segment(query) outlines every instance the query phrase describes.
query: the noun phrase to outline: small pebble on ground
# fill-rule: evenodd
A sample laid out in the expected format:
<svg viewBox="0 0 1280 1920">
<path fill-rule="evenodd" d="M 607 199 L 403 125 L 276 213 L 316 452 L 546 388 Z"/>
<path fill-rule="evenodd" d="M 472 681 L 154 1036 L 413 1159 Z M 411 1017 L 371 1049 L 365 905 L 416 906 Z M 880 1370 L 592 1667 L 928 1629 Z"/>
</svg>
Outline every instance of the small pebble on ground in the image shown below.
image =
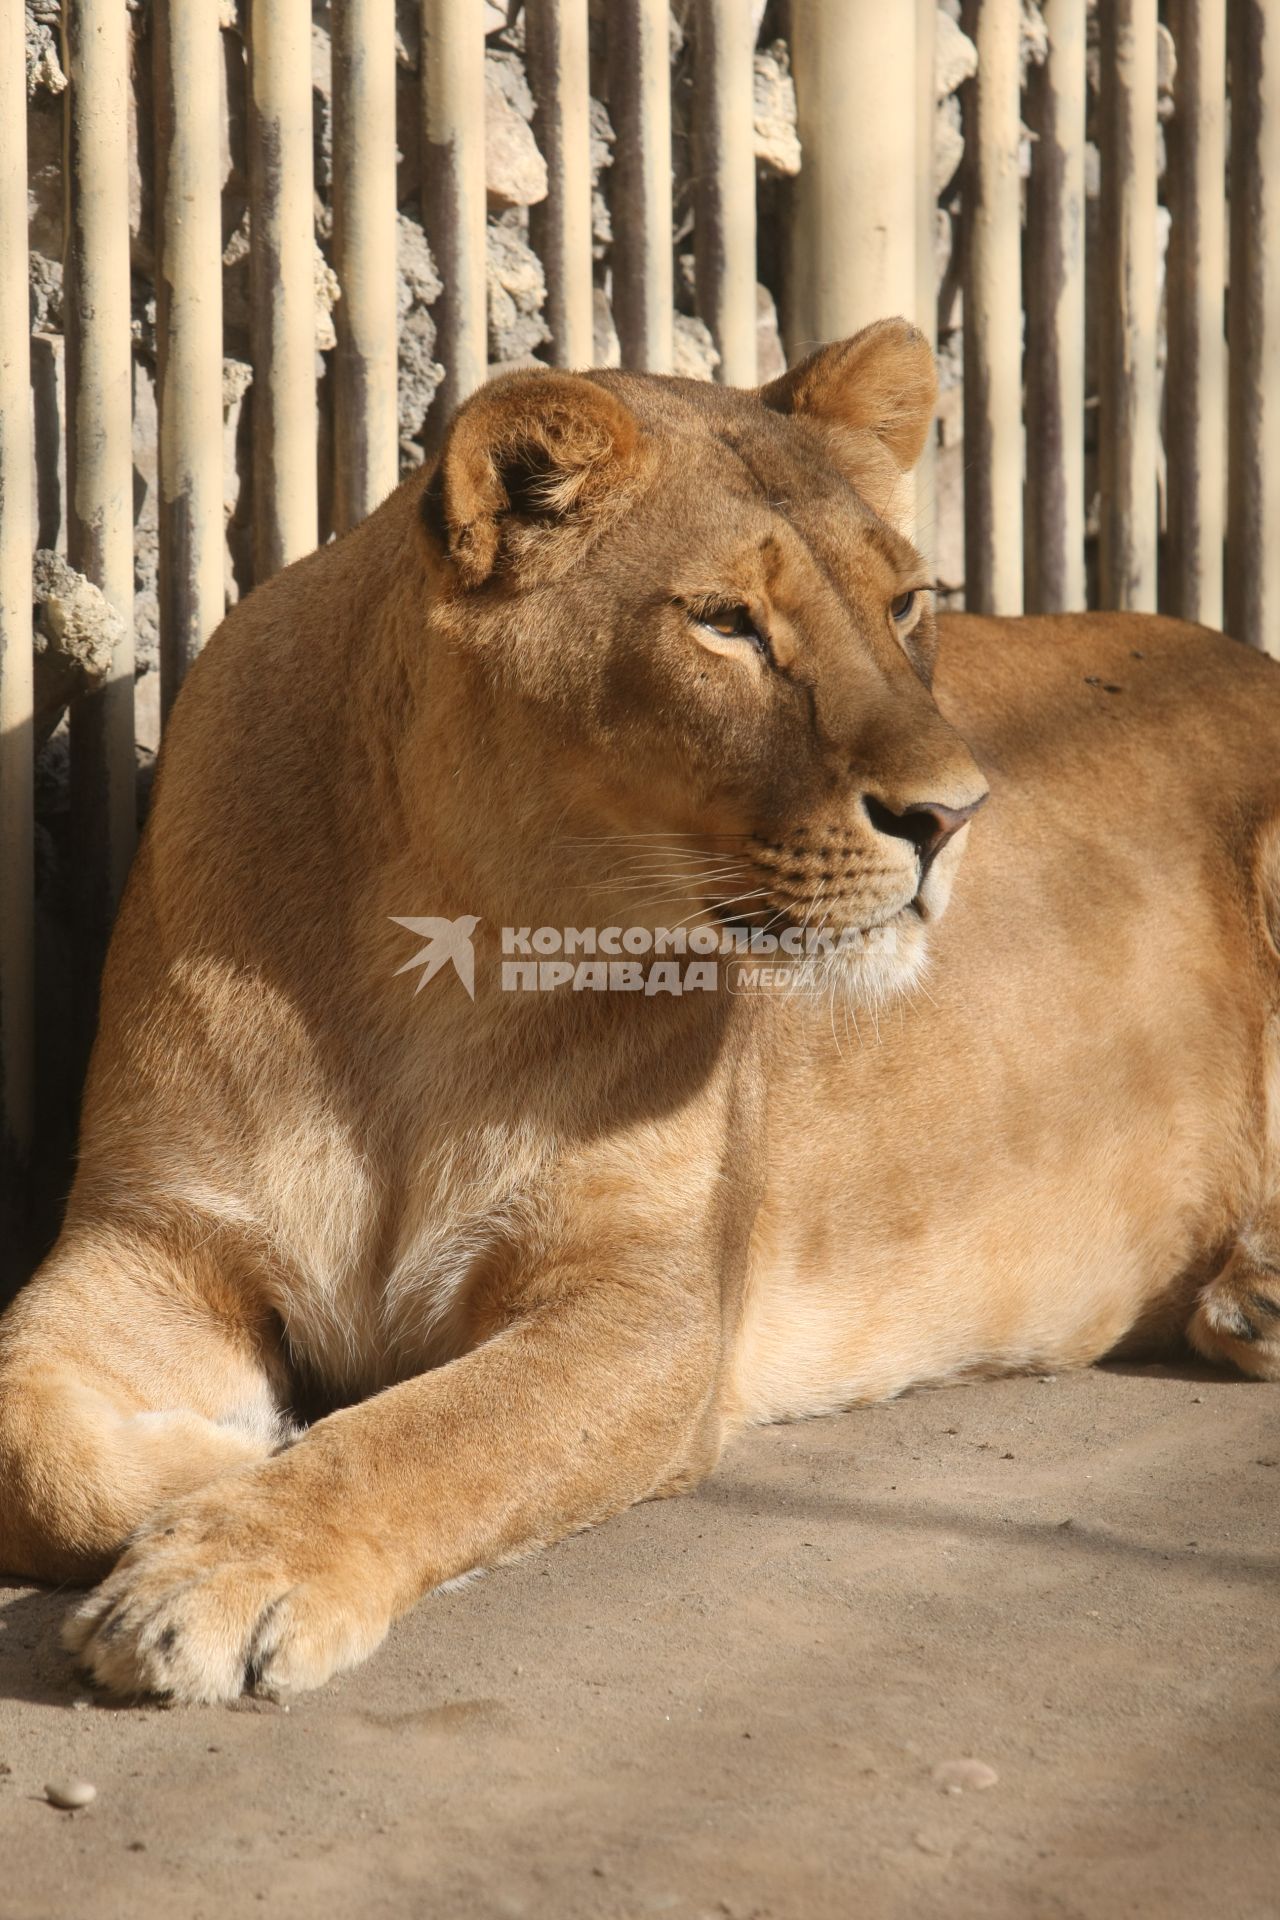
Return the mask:
<svg viewBox="0 0 1280 1920">
<path fill-rule="evenodd" d="M 72 1780 L 68 1781 L 48 1783 L 45 1788 L 45 1797 L 54 1808 L 71 1811 L 85 1808 L 96 1798 L 97 1788 L 86 1781 Z"/>
<path fill-rule="evenodd" d="M 996 1771 L 984 1762 L 970 1758 L 962 1758 L 941 1763 L 934 1769 L 932 1777 L 935 1784 L 944 1791 L 953 1794 L 987 1789 L 995 1785 L 998 1779 Z"/>
</svg>

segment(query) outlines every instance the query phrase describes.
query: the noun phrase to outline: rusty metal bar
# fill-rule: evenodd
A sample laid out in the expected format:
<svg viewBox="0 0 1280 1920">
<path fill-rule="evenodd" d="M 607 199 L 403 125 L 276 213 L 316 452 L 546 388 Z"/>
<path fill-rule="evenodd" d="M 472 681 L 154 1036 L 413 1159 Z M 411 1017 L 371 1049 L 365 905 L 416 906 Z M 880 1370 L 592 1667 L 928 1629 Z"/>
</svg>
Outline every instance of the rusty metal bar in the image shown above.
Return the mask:
<svg viewBox="0 0 1280 1920">
<path fill-rule="evenodd" d="M 1170 20 L 1177 56 L 1174 117 L 1168 131 L 1167 197 L 1172 217 L 1166 279 L 1168 356 L 1166 382 L 1167 519 L 1163 600 L 1170 612 L 1217 627 L 1222 624 L 1224 518 L 1226 498 L 1225 208 L 1226 128 L 1226 0 L 1171 0 Z"/>
<path fill-rule="evenodd" d="M 66 251 L 64 281 L 68 407 L 68 551 L 70 562 L 94 582 L 124 619 L 126 630 L 104 683 L 75 701 L 71 715 L 72 840 L 77 889 L 80 1041 L 87 1043 L 105 948 L 134 847 L 136 828 L 134 699 L 129 201 L 127 134 L 128 15 L 118 0 L 66 0 L 63 21 L 68 86 L 66 112 Z"/>
<path fill-rule="evenodd" d="M 667 0 L 613 0 L 607 15 L 610 109 L 617 138 L 610 183 L 614 235 L 613 308 L 624 367 L 670 373 L 673 362 L 672 166 Z"/>
<path fill-rule="evenodd" d="M 531 239 L 545 269 L 547 284 L 546 322 L 551 333 L 550 358 L 560 368 L 586 368 L 593 363 L 593 293 L 587 0 L 525 0 L 525 52 L 527 73 L 535 101 L 534 133 L 548 169 L 547 199 L 530 209 Z"/>
<path fill-rule="evenodd" d="M 254 567 L 259 582 L 315 547 L 318 527 L 315 290 L 313 212 L 310 8 L 307 0 L 251 0 L 249 145 L 251 340 L 252 362 Z"/>
<path fill-rule="evenodd" d="M 1086 9 L 1085 0 L 1046 0 L 1043 13 L 1051 47 L 1047 63 L 1028 74 L 1028 121 L 1036 136 L 1028 194 L 1026 261 L 1026 398 L 1027 444 L 1025 560 L 1026 606 L 1030 612 L 1045 613 L 1083 609 L 1086 603 L 1084 487 Z"/>
<path fill-rule="evenodd" d="M 911 314 L 915 309 L 917 240 L 915 6 L 875 0 L 791 0 L 791 45 L 804 164 L 795 186 L 787 309 L 787 346 L 793 358 L 889 314 Z"/>
<path fill-rule="evenodd" d="M 484 8 L 472 0 L 422 0 L 423 216 L 444 290 L 437 308 L 437 352 L 446 372 L 427 417 L 427 439 L 437 449 L 452 410 L 487 378 L 486 205 L 484 146 L 485 92 L 484 67 Z"/>
<path fill-rule="evenodd" d="M 333 102 L 333 260 L 342 295 L 336 305 L 334 480 L 334 525 L 339 534 L 359 522 L 396 486 L 399 470 L 397 376 L 396 203 L 396 73 L 394 0 L 334 0 L 332 11 Z"/>
<path fill-rule="evenodd" d="M 1232 139 L 1231 159 L 1229 548 L 1227 574 L 1227 626 L 1232 635 L 1280 656 L 1280 19 L 1271 0 L 1234 0 L 1230 24 Z"/>
<path fill-rule="evenodd" d="M 935 188 L 936 75 L 936 0 L 916 0 L 915 179 L 916 218 L 915 321 L 934 351 L 937 345 L 937 198 Z M 932 426 L 914 476 L 915 511 L 912 535 L 933 579 L 936 573 L 936 432 Z"/>
<path fill-rule="evenodd" d="M 1223 620 L 1223 559 L 1226 495 L 1226 369 L 1224 289 L 1226 276 L 1226 0 L 1171 0 L 1170 20 L 1177 54 L 1174 117 L 1168 131 L 1167 196 L 1172 218 L 1166 278 L 1168 354 L 1166 384 L 1167 517 L 1163 600 L 1169 612 L 1217 627 Z"/>
<path fill-rule="evenodd" d="M 0 141 L 0 351 L 0 1241 L 15 1249 L 22 1225 L 22 1194 L 32 1141 L 34 997 L 33 950 L 34 881 L 32 624 L 33 466 L 29 347 L 26 163 L 26 95 L 23 11 L 12 5 L 0 16 L 0 126 L 8 132 Z M 8 1277 L 0 1256 L 0 1287 Z"/>
<path fill-rule="evenodd" d="M 961 21 L 978 49 L 978 74 L 964 89 L 965 165 L 964 402 L 966 607 L 975 612 L 1020 614 L 1023 604 L 1023 502 L 1021 246 L 1019 0 L 965 0 Z"/>
<path fill-rule="evenodd" d="M 757 380 L 756 259 L 756 192 L 753 128 L 753 10 L 746 0 L 697 0 L 693 120 L 694 135 L 696 287 L 699 313 L 709 328 L 720 356 L 717 379 L 732 386 L 753 387 Z"/>
<path fill-rule="evenodd" d="M 155 67 L 157 263 L 160 687 L 162 712 L 166 717 L 191 663 L 223 615 L 225 598 L 222 417 L 221 116 L 217 89 L 199 78 L 216 72 L 222 56 L 216 10 L 180 0 L 156 0 L 153 17 Z"/>
<path fill-rule="evenodd" d="M 1157 358 L 1157 0 L 1113 0 L 1100 10 L 1101 58 L 1100 143 L 1101 148 L 1099 378 L 1099 467 L 1101 502 L 1100 587 L 1103 606 L 1153 611 L 1157 604 L 1157 481 L 1158 457 Z"/>
</svg>

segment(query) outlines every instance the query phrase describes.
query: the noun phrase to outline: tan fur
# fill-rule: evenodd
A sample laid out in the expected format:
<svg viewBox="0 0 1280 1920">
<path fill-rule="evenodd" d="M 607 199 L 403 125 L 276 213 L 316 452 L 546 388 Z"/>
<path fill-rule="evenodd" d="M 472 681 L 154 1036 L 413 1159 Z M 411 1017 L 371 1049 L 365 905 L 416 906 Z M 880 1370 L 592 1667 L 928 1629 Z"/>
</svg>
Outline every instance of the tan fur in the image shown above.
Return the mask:
<svg viewBox="0 0 1280 1920">
<path fill-rule="evenodd" d="M 71 1619 L 68 1643 L 105 1686 L 206 1700 L 310 1686 L 363 1656 L 422 1592 L 703 1476 L 743 1423 L 826 1411 L 978 1369 L 1058 1367 L 1174 1340 L 1280 1377 L 1277 983 L 1280 674 L 1216 635 L 1157 619 L 1105 616 L 1005 622 L 892 612 L 922 580 L 918 556 L 882 518 L 928 424 L 934 377 L 920 337 L 893 321 L 820 355 L 759 396 L 625 374 L 512 376 L 459 412 L 438 470 L 407 482 L 364 526 L 256 591 L 209 645 L 173 715 L 151 818 L 110 953 L 74 1189 L 57 1249 L 0 1324 L 0 1567 L 47 1580 L 108 1578 Z M 870 932 L 814 993 L 503 993 L 500 928 L 716 925 L 731 916 Z M 474 1002 L 450 966 L 416 992 L 405 916 L 476 917 Z M 911 807 L 965 809 L 992 795 L 921 880 L 916 843 L 890 826 Z"/>
</svg>

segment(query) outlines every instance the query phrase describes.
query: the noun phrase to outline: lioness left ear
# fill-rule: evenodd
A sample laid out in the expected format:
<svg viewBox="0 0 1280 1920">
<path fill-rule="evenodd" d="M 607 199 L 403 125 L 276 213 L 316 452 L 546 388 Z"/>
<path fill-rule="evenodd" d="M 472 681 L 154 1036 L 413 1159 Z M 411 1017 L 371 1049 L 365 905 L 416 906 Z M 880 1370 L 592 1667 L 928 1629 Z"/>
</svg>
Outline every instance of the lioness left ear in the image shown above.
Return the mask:
<svg viewBox="0 0 1280 1920">
<path fill-rule="evenodd" d="M 537 546 L 545 550 L 547 535 L 591 525 L 621 493 L 622 473 L 635 451 L 639 430 L 635 417 L 613 393 L 585 378 L 549 370 L 544 373 L 516 372 L 487 383 L 465 402 L 450 425 L 439 466 L 422 499 L 424 521 L 439 536 L 465 587 L 479 586 L 491 575 L 504 548 L 513 560 Z"/>
<path fill-rule="evenodd" d="M 937 401 L 937 376 L 933 354 L 924 335 L 903 318 L 875 322 L 851 338 L 820 349 L 759 391 L 763 404 L 777 411 L 803 417 L 834 430 L 829 438 L 836 463 L 876 512 L 886 510 L 902 475 L 913 468 L 923 450 Z"/>
</svg>

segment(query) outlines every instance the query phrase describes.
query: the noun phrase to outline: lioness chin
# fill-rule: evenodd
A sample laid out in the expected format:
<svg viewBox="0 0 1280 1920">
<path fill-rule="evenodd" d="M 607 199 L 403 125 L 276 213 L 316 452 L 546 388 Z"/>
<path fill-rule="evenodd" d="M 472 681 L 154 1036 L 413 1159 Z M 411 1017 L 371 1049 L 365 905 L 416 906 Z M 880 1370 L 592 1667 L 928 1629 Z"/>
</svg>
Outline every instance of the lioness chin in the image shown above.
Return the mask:
<svg viewBox="0 0 1280 1920">
<path fill-rule="evenodd" d="M 0 1567 L 44 1580 L 105 1581 L 70 1619 L 67 1642 L 101 1684 L 201 1701 L 309 1687 L 365 1656 L 422 1592 L 705 1475 L 742 1424 L 827 1411 L 976 1369 L 1055 1367 L 1184 1340 L 1257 1376 L 1280 1377 L 1276 1084 L 1280 679 L 1271 663 L 1207 632 L 1128 616 L 934 623 L 919 557 L 892 522 L 898 488 L 923 446 L 935 393 L 929 350 L 902 322 L 881 323 L 753 395 L 639 375 L 528 373 L 492 383 L 458 411 L 437 468 L 404 484 L 362 527 L 255 591 L 211 641 L 173 713 L 152 811 L 109 955 L 74 1189 L 58 1246 L 0 1325 Z M 683 928 L 700 944 L 828 941 L 807 982 L 775 991 L 746 950 L 712 984 L 658 992 L 653 934 Z M 537 935 L 608 936 L 640 974 L 543 982 Z"/>
</svg>

